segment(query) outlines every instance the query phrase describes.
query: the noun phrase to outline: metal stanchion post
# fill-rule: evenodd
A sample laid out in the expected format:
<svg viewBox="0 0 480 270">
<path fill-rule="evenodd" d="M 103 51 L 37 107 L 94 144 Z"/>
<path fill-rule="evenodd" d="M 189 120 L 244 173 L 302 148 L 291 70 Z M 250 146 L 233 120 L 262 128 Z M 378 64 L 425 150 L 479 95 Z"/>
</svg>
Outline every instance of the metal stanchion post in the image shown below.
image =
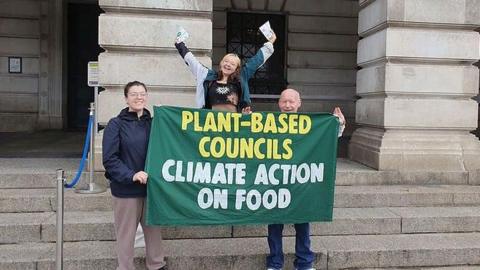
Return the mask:
<svg viewBox="0 0 480 270">
<path fill-rule="evenodd" d="M 56 226 L 57 230 L 56 249 L 56 270 L 63 270 L 63 232 L 64 210 L 64 188 L 65 182 L 64 171 L 61 169 L 56 170 L 57 192 L 57 199 Z"/>
<path fill-rule="evenodd" d="M 94 117 L 94 133 L 92 134 L 97 135 L 98 133 L 98 86 L 95 86 L 94 89 L 94 112 L 95 110 Z"/>
<path fill-rule="evenodd" d="M 91 128 L 90 131 L 90 145 L 89 166 L 89 184 L 87 188 L 88 189 L 76 189 L 75 192 L 85 194 L 90 194 L 101 193 L 106 191 L 106 187 L 100 185 L 94 182 L 94 146 L 95 128 Z M 94 103 L 90 103 L 90 116 L 94 116 L 95 119 L 95 105 Z M 95 120 L 93 124 L 95 125 Z"/>
</svg>

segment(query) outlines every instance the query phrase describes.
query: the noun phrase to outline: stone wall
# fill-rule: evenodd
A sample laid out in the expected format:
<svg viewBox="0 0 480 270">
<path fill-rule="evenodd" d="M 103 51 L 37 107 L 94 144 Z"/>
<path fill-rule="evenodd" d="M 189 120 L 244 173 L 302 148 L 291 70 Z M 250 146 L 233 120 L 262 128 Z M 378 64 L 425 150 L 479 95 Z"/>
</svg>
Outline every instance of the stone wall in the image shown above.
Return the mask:
<svg viewBox="0 0 480 270">
<path fill-rule="evenodd" d="M 363 38 L 359 41 L 357 63 L 362 68 L 357 75 L 357 93 L 361 98 L 356 105 L 356 122 L 363 126 L 354 132 L 350 145 L 350 158 L 380 170 L 421 171 L 469 171 L 472 183 L 480 180 L 477 171 L 480 167 L 480 142 L 469 132 L 477 128 L 478 104 L 471 98 L 478 94 L 479 84 L 479 69 L 472 64 L 480 59 L 480 34 L 474 31 L 480 24 L 480 0 L 362 0 L 359 16 L 359 35 Z"/>
<path fill-rule="evenodd" d="M 62 128 L 63 121 L 62 112 L 61 50 L 62 25 L 57 23 L 60 15 L 60 23 L 62 14 L 61 10 L 62 6 L 58 0 L 1 0 L 0 5 L 0 127 L 0 132 L 7 132 L 28 131 L 36 129 L 53 129 Z M 22 74 L 13 74 L 8 72 L 8 56 L 22 57 Z M 48 33 L 56 33 L 54 36 Z"/>
<path fill-rule="evenodd" d="M 148 95 L 149 110 L 154 105 L 194 106 L 195 84 L 194 78 L 174 47 L 174 42 L 178 26 L 182 26 L 190 33 L 189 48 L 204 65 L 211 66 L 212 35 L 212 0 L 184 0 L 180 1 L 156 0 L 99 0 L 99 5 L 106 12 L 99 17 L 99 44 L 105 51 L 99 55 L 100 83 L 105 89 L 98 97 L 98 120 L 100 124 L 105 124 L 122 109 L 126 106 L 123 94 L 123 86 L 130 81 L 136 80 L 144 82 L 148 89 Z M 95 170 L 104 170 L 101 161 L 101 150 L 102 132 L 95 137 Z"/>
<path fill-rule="evenodd" d="M 206 65 L 211 65 L 212 31 L 211 15 L 212 9 L 212 2 L 203 0 L 179 1 L 132 1 L 100 0 L 99 5 L 106 12 L 99 17 L 99 43 L 106 51 L 99 56 L 100 76 L 100 84 L 106 88 L 99 96 L 99 122 L 104 125 L 125 106 L 123 94 L 123 87 L 128 81 L 138 80 L 143 82 L 147 85 L 149 93 L 149 105 L 169 104 L 179 106 L 194 106 L 195 81 L 193 77 L 174 47 L 174 41 L 178 25 L 184 27 L 191 35 L 189 46 L 193 53 Z"/>
<path fill-rule="evenodd" d="M 32 1 L 0 1 L 0 96 L 0 132 L 8 132 L 29 130 L 33 129 L 36 125 L 38 110 L 38 104 L 40 64 L 40 29 L 41 7 L 42 1 L 30 0 Z M 8 56 L 17 56 L 22 57 L 23 70 L 23 74 L 9 74 L 8 69 Z"/>
</svg>

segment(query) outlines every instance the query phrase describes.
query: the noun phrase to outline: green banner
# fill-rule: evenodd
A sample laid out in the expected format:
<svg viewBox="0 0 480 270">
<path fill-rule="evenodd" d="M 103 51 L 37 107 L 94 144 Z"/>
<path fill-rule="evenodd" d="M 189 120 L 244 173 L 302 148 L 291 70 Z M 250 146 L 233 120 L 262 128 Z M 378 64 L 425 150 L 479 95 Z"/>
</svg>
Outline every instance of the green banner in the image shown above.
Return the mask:
<svg viewBox="0 0 480 270">
<path fill-rule="evenodd" d="M 253 113 L 249 115 L 185 108 L 163 106 L 154 108 L 154 116 L 147 155 L 146 170 L 149 176 L 147 186 L 147 213 L 146 220 L 148 225 L 196 225 L 301 223 L 315 221 L 331 221 L 332 215 L 336 166 L 337 140 L 339 122 L 335 116 L 327 113 L 287 113 L 271 112 Z"/>
</svg>

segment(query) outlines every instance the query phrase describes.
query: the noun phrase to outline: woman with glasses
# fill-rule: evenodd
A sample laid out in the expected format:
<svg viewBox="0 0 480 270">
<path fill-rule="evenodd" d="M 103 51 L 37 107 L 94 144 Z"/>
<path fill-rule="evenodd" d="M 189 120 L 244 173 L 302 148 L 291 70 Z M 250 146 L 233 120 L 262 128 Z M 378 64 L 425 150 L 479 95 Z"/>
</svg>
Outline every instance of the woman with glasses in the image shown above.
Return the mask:
<svg viewBox="0 0 480 270">
<path fill-rule="evenodd" d="M 204 108 L 224 111 L 250 113 L 250 106 L 251 102 L 248 81 L 255 73 L 258 68 L 261 67 L 274 52 L 273 44 L 277 36 L 273 33 L 272 37 L 268 40 L 260 50 L 242 66 L 240 58 L 235 54 L 230 53 L 224 56 L 220 63 L 218 72 L 208 68 L 201 64 L 189 50 L 184 43 L 177 38 L 175 45 L 179 53 L 189 67 L 196 79 L 196 103 L 198 108 Z"/>
<path fill-rule="evenodd" d="M 147 101 L 147 87 L 139 81 L 128 82 L 124 89 L 124 94 L 127 107 L 120 111 L 119 115 L 109 121 L 104 131 L 102 146 L 103 146 L 103 162 L 106 172 L 106 178 L 110 180 L 111 193 L 113 197 L 114 222 L 116 237 L 116 247 L 118 262 L 117 270 L 134 270 L 134 242 L 138 224 L 142 226 L 145 235 L 146 263 L 147 269 L 151 270 L 164 269 L 165 264 L 161 232 L 160 227 L 146 226 L 145 221 L 145 199 L 147 194 L 146 185 L 149 176 L 144 170 L 152 118 L 150 112 L 145 108 Z"/>
</svg>

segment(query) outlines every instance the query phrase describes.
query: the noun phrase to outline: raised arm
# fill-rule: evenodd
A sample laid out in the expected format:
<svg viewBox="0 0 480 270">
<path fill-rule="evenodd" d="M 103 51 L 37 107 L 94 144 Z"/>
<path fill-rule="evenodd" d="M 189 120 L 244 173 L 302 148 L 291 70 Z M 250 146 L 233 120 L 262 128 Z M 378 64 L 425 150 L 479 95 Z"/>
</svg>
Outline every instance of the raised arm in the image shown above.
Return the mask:
<svg viewBox="0 0 480 270">
<path fill-rule="evenodd" d="M 192 73 L 197 81 L 203 81 L 206 77 L 208 73 L 209 69 L 199 62 L 194 55 L 190 51 L 183 42 L 179 42 L 181 43 L 175 43 L 175 47 L 176 47 L 179 53 L 184 60 L 187 65 L 190 69 Z"/>
<path fill-rule="evenodd" d="M 247 60 L 243 68 L 242 69 L 242 77 L 243 75 L 246 80 L 249 80 L 254 75 L 258 68 L 260 68 L 271 56 L 274 52 L 274 48 L 273 45 L 276 39 L 276 35 L 274 33 L 272 37 L 272 38 L 262 46 L 258 52 L 254 56 Z"/>
<path fill-rule="evenodd" d="M 197 107 L 202 108 L 205 104 L 205 90 L 203 86 L 203 83 L 207 76 L 213 75 L 214 71 L 209 69 L 199 62 L 193 54 L 189 50 L 183 42 L 178 42 L 180 43 L 175 43 L 175 46 L 194 76 L 196 81 L 196 93 L 195 98 Z"/>
<path fill-rule="evenodd" d="M 335 107 L 333 113 L 333 115 L 337 117 L 338 118 L 340 123 L 338 137 L 341 137 L 345 129 L 346 125 L 346 120 L 340 108 L 339 107 Z"/>
</svg>

